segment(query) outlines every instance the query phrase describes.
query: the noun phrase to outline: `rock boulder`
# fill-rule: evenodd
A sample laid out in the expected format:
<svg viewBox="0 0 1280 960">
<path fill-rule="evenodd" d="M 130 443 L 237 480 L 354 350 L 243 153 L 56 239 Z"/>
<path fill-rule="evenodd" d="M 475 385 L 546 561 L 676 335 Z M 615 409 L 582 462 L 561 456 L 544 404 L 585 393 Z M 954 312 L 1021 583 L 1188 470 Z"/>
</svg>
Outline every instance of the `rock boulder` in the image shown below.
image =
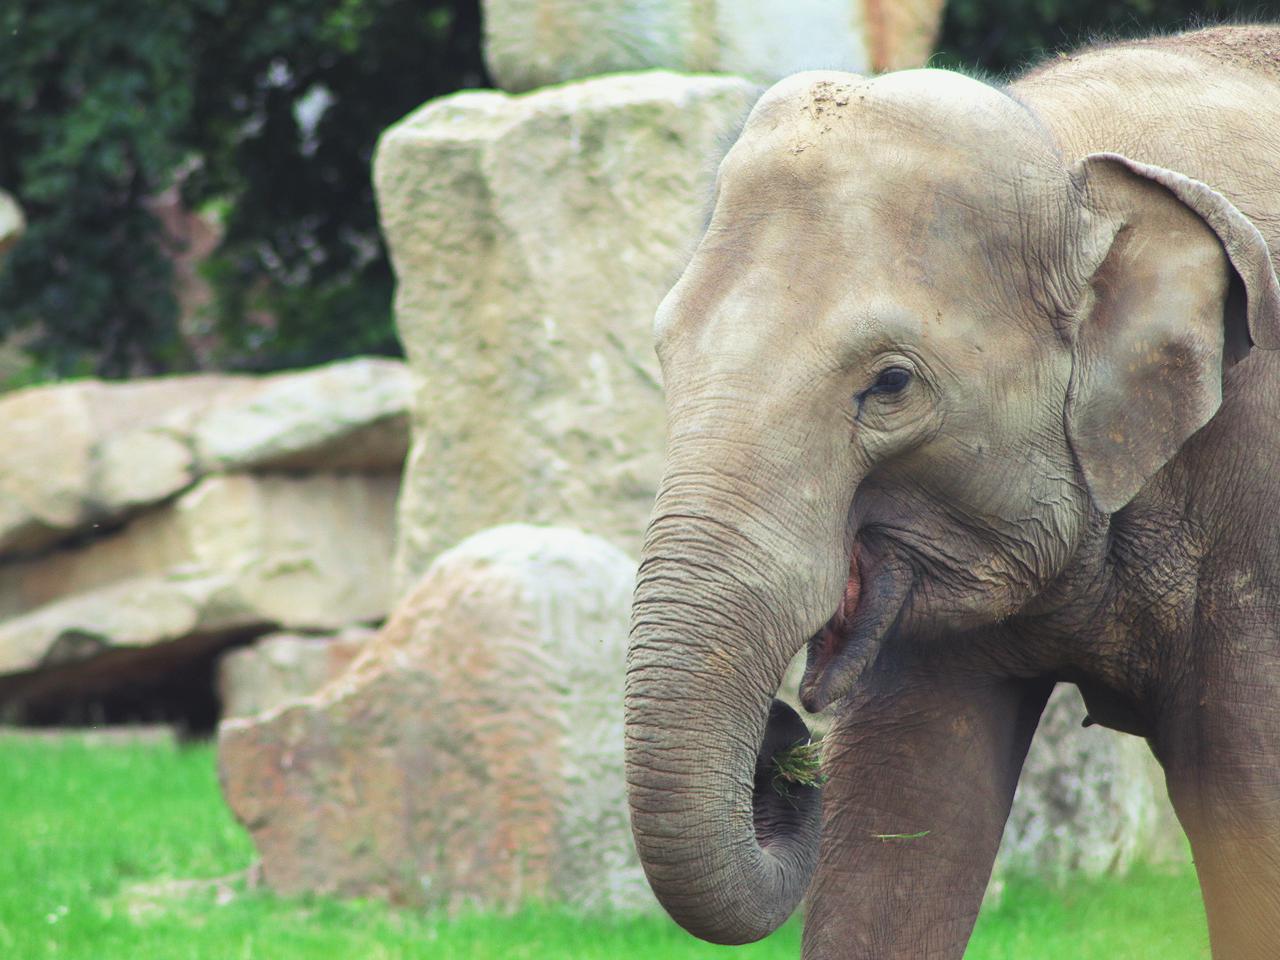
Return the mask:
<svg viewBox="0 0 1280 960">
<path fill-rule="evenodd" d="M 325 636 L 279 633 L 264 636 L 252 645 L 230 651 L 220 659 L 218 682 L 223 718 L 249 717 L 315 693 L 347 670 L 358 655 L 365 650 L 376 631 L 368 628 L 352 627 L 336 635 Z"/>
<path fill-rule="evenodd" d="M 0 448 L 6 452 L 0 462 L 0 553 L 37 550 L 139 504 L 160 501 L 193 483 L 196 475 L 190 447 L 177 424 L 195 415 L 217 395 L 233 388 L 241 378 L 218 375 L 199 375 L 120 383 L 74 381 L 20 390 L 0 397 Z"/>
<path fill-rule="evenodd" d="M 310 698 L 249 719 L 230 719 L 219 727 L 219 765 L 226 798 L 259 849 L 265 881 L 277 891 L 370 896 L 429 906 L 509 906 L 540 899 L 586 907 L 648 907 L 653 903 L 632 849 L 623 790 L 621 697 L 629 600 L 635 565 L 605 541 L 572 530 L 511 525 L 479 533 L 438 558 L 351 670 Z"/>
<path fill-rule="evenodd" d="M 84 545 L 0 565 L 0 621 L 0 635 L 20 621 L 9 619 L 37 614 L 48 619 L 82 594 L 129 580 L 155 579 L 179 581 L 215 577 L 229 584 L 237 609 L 258 621 L 296 629 L 326 630 L 385 617 L 391 598 L 388 573 L 394 533 L 394 507 L 399 481 L 392 475 L 353 475 L 296 476 L 211 476 L 158 511 L 149 512 L 116 531 Z"/>
<path fill-rule="evenodd" d="M 189 690 L 210 701 L 203 714 L 215 708 L 209 681 L 218 651 L 272 629 L 337 630 L 354 623 L 379 621 L 390 607 L 389 576 L 397 479 L 392 475 L 347 474 L 305 477 L 236 475 L 209 477 L 175 500 L 130 522 L 123 529 L 78 547 L 0 565 L 0 716 L 18 719 L 73 718 L 104 703 L 113 704 L 109 713 L 135 718 L 147 715 L 147 704 L 180 715 Z"/>
<path fill-rule="evenodd" d="M 203 472 L 283 470 L 294 471 L 319 470 L 400 471 L 407 451 L 409 426 L 408 409 L 412 390 L 409 372 L 402 362 L 381 358 L 366 358 L 258 379 L 250 387 L 216 401 L 192 427 L 192 440 L 197 462 Z"/>
<path fill-rule="evenodd" d="M 241 471 L 359 470 L 398 473 L 407 451 L 410 374 L 401 362 L 377 358 L 345 361 L 301 372 L 267 376 L 191 375 L 124 382 L 74 381 L 19 390 L 0 398 L 0 555 L 39 552 L 66 539 L 114 523 L 185 490 L 210 473 Z"/>
<path fill-rule="evenodd" d="M 383 134 L 376 154 L 375 177 L 381 220 L 399 281 L 396 299 L 397 326 L 419 385 L 413 406 L 414 436 L 399 513 L 397 581 L 404 590 L 437 553 L 477 530 L 505 522 L 565 523 L 600 534 L 631 553 L 637 550 L 661 470 L 664 435 L 663 403 L 651 338 L 652 314 L 692 250 L 707 204 L 716 155 L 756 98 L 757 89 L 741 79 L 652 73 L 608 77 L 518 97 L 494 92 L 465 92 L 431 102 Z"/>
</svg>

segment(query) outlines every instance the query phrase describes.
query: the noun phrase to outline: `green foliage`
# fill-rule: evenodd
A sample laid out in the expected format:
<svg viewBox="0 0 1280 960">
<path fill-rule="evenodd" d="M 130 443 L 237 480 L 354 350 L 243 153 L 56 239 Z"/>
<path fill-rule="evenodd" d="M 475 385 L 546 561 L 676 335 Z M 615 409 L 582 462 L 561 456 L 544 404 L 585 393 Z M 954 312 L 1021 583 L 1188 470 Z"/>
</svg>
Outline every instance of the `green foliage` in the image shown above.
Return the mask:
<svg viewBox="0 0 1280 960">
<path fill-rule="evenodd" d="M 123 0 L 92 5 L 72 0 L 10 0 L 0 10 L 0 184 L 18 196 L 30 221 L 27 237 L 11 252 L 0 275 L 0 335 L 33 328 L 38 335 L 31 347 L 55 375 L 84 372 L 91 367 L 109 375 L 163 369 L 183 361 L 175 326 L 177 307 L 156 221 L 142 203 L 164 183 L 184 153 L 174 132 L 190 115 L 192 98 L 191 67 L 182 39 L 191 32 L 192 11 L 172 4 Z"/>
<path fill-rule="evenodd" d="M 1067 51 L 1100 40 L 1116 40 L 1160 31 L 1171 32 L 1229 20 L 1266 21 L 1280 20 L 1280 2 L 1265 0 L 1252 4 L 1229 0 L 947 0 L 935 66 L 978 68 L 999 75 L 1008 75 L 1057 51 Z"/>
<path fill-rule="evenodd" d="M 50 377 L 92 372 L 111 377 L 183 369 L 195 361 L 178 330 L 178 311 L 165 236 L 146 203 L 182 173 L 187 202 L 219 209 L 224 215 L 225 239 L 207 267 L 216 295 L 212 325 L 220 366 L 267 368 L 316 362 L 354 353 L 398 351 L 390 318 L 391 272 L 378 235 L 368 167 L 376 137 L 391 123 L 430 97 L 483 81 L 477 0 L 282 0 L 268 5 L 244 0 L 9 0 L 0 9 L 0 182 L 26 209 L 30 230 L 0 267 L 0 336 L 27 331 L 30 348 Z"/>
<path fill-rule="evenodd" d="M 314 363 L 356 353 L 398 353 L 390 312 L 392 275 L 378 231 L 369 169 L 376 138 L 384 129 L 429 98 L 463 87 L 483 84 L 478 3 L 413 0 L 287 0 L 266 5 L 241 0 L 218 0 L 196 18 L 202 56 L 195 73 L 193 123 L 188 141 L 204 162 L 184 185 L 191 204 L 228 200 L 225 238 L 211 265 L 221 332 L 238 350 L 238 366 L 290 366 Z M 254 325 L 253 316 L 271 315 L 273 323 Z"/>
<path fill-rule="evenodd" d="M 423 101 L 461 87 L 485 84 L 477 0 L 99 0 L 8 0 L 0 5 L 0 187 L 15 194 L 26 210 L 30 230 L 0 266 L 0 338 L 20 332 L 39 364 L 24 380 L 91 373 L 114 377 L 185 369 L 196 365 L 264 369 L 313 363 L 356 353 L 398 353 L 390 315 L 392 275 L 377 229 L 368 165 L 378 133 Z M 1231 17 L 1280 20 L 1278 0 L 1251 6 L 1220 0 L 949 0 L 937 62 L 1006 73 L 1049 52 L 1089 41 Z M 189 206 L 219 213 L 226 237 L 205 268 L 216 295 L 197 352 L 180 332 L 168 242 L 147 201 L 177 180 Z"/>
<path fill-rule="evenodd" d="M 818 787 L 823 785 L 827 778 L 822 772 L 822 744 L 820 740 L 797 745 L 778 751 L 772 758 L 776 788 L 785 793 L 785 784 L 795 784 L 807 787 Z"/>
</svg>

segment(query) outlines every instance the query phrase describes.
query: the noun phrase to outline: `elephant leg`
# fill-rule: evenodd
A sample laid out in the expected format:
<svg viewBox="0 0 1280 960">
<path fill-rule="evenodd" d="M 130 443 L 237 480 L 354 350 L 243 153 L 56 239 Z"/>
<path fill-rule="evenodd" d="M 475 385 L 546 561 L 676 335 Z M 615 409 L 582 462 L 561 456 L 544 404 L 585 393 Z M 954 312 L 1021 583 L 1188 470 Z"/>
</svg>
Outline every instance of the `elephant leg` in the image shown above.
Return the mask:
<svg viewBox="0 0 1280 960">
<path fill-rule="evenodd" d="M 1223 960 L 1274 960 L 1280 950 L 1280 713 L 1275 706 L 1277 692 L 1261 684 L 1236 678 L 1228 682 L 1203 683 L 1193 703 L 1177 710 L 1175 720 L 1160 730 L 1154 747 L 1165 767 L 1171 800 L 1191 843 L 1203 895 L 1214 957 Z M 1232 691 L 1230 699 L 1217 697 L 1208 691 Z"/>
<path fill-rule="evenodd" d="M 985 891 L 1023 761 L 1053 683 L 961 674 L 939 676 L 924 671 L 865 681 L 828 737 L 820 859 L 809 895 L 804 935 L 805 960 L 948 960 L 962 957 Z"/>
</svg>

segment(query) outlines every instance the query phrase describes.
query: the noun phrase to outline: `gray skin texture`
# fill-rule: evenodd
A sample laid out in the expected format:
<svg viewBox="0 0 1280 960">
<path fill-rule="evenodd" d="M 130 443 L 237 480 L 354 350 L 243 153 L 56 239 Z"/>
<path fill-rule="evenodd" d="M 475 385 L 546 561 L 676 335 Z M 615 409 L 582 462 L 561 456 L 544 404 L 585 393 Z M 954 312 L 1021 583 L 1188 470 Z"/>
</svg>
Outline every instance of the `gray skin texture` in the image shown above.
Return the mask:
<svg viewBox="0 0 1280 960">
<path fill-rule="evenodd" d="M 801 73 L 766 92 L 719 169 L 713 218 L 686 271 L 660 308 L 655 325 L 669 412 L 668 461 L 639 568 L 627 678 L 627 769 L 635 841 L 653 887 L 670 914 L 699 937 L 731 943 L 761 938 L 785 920 L 807 889 L 806 958 L 961 958 L 979 907 L 1026 750 L 1052 684 L 1077 682 L 1095 721 L 1149 739 L 1194 849 L 1216 958 L 1273 958 L 1280 939 L 1280 436 L 1280 83 L 1280 29 L 1225 28 L 1095 49 L 1054 61 L 1003 90 L 942 70 L 907 71 L 870 80 L 842 73 Z M 806 736 L 798 716 L 771 702 L 790 657 L 808 642 L 805 706 L 836 705 L 822 789 L 779 794 L 769 775 L 772 752 Z"/>
</svg>

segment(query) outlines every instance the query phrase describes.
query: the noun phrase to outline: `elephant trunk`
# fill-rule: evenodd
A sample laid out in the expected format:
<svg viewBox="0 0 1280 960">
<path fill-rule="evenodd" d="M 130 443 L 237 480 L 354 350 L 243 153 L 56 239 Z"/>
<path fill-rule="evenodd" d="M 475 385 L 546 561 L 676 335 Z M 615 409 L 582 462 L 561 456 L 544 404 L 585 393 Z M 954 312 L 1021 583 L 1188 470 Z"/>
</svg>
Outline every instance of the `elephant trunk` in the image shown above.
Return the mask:
<svg viewBox="0 0 1280 960">
<path fill-rule="evenodd" d="M 757 585 L 765 558 L 747 551 L 733 527 L 683 517 L 652 523 L 638 577 L 626 679 L 626 765 L 632 826 L 639 855 L 655 894 L 674 919 L 694 935 L 721 944 L 745 943 L 765 937 L 788 918 L 805 892 L 817 859 L 819 789 L 777 781 L 772 763 L 775 751 L 807 739 L 808 731 L 793 711 L 773 699 L 791 655 L 804 639 L 796 623 Z"/>
</svg>

